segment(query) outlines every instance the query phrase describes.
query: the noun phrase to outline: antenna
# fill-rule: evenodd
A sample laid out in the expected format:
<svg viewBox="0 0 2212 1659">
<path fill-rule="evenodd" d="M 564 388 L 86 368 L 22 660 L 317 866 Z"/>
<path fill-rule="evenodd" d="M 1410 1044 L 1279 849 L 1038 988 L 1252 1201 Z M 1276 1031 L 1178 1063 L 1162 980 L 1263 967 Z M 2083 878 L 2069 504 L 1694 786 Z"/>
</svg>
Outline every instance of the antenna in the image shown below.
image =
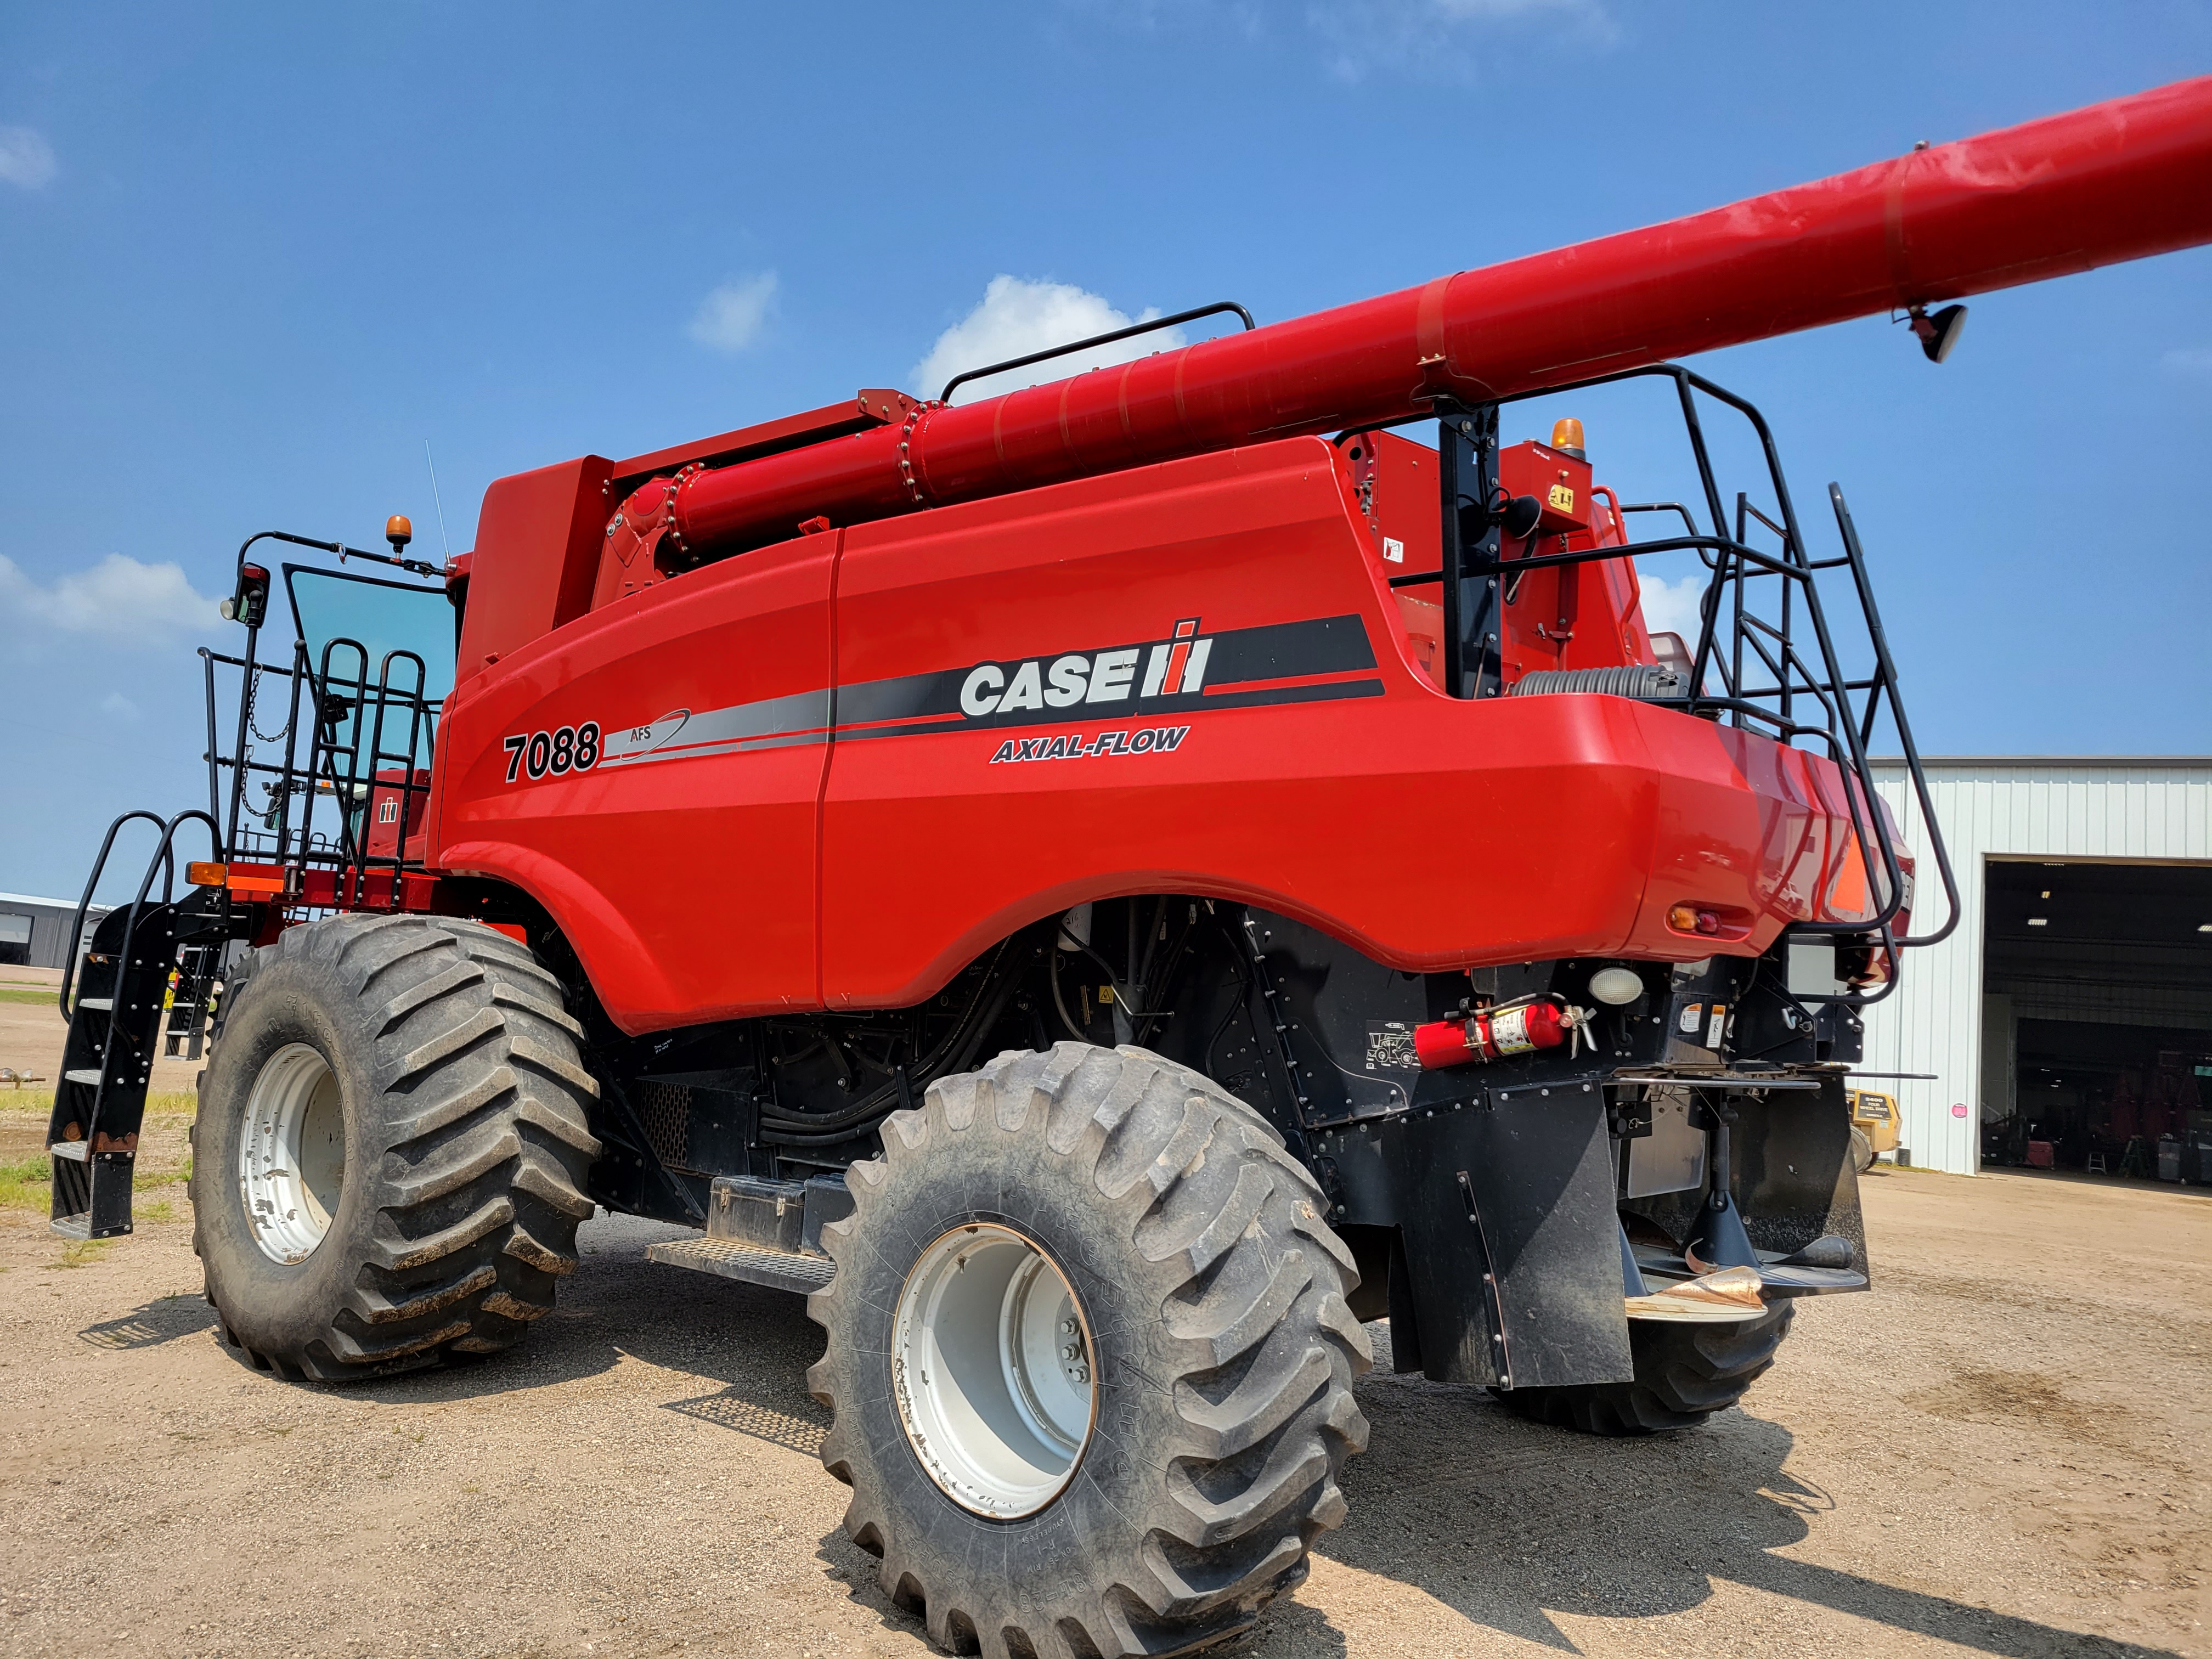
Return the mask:
<svg viewBox="0 0 2212 1659">
<path fill-rule="evenodd" d="M 441 544 L 449 562 L 451 558 L 450 544 L 442 513 L 442 504 L 435 476 L 434 463 L 431 454 L 430 441 L 425 437 L 425 453 L 434 493 L 434 499 L 441 529 Z"/>
</svg>

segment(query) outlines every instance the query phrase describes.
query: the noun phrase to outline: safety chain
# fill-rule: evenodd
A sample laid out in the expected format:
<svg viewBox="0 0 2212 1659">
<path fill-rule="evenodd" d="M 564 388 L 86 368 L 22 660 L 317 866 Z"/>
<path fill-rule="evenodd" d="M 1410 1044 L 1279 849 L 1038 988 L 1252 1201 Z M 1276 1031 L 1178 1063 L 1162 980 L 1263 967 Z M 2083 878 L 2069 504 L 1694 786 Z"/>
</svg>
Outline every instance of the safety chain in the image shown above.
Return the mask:
<svg viewBox="0 0 2212 1659">
<path fill-rule="evenodd" d="M 246 691 L 246 725 L 251 735 L 264 744 L 272 744 L 283 739 L 290 732 L 291 711 L 288 708 L 284 723 L 276 733 L 265 733 L 260 731 L 253 718 L 258 709 L 258 695 L 263 681 L 269 671 L 265 665 L 257 664 L 249 678 L 251 682 Z"/>
</svg>

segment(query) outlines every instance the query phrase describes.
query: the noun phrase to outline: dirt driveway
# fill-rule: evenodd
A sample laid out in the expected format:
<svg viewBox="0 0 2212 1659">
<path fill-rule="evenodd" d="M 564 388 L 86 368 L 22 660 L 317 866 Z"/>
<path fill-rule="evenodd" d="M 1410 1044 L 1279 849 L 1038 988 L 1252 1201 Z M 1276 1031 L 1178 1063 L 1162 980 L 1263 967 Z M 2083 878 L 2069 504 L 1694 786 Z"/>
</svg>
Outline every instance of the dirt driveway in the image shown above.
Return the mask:
<svg viewBox="0 0 2212 1659">
<path fill-rule="evenodd" d="M 15 966 L 0 966 L 0 1066 L 44 1079 L 41 1087 L 52 1091 L 69 1028 L 58 1006 L 60 970 Z M 155 1092 L 189 1092 L 205 1061 L 156 1057 L 149 1085 Z M 0 1085 L 0 1111 L 7 1107 L 12 1090 Z"/>
<path fill-rule="evenodd" d="M 1374 1437 L 1346 1481 L 1353 1511 L 1297 1595 L 1235 1652 L 1277 1659 L 1342 1655 L 2211 1654 L 2212 1197 L 2024 1177 L 1879 1174 L 1867 1183 L 1881 1291 L 1808 1306 L 1777 1371 L 1705 1431 L 1630 1443 L 1591 1442 L 1511 1420 L 1481 1394 L 1375 1374 L 1361 1386 Z M 257 1375 L 216 1343 L 181 1218 L 78 1261 L 20 1209 L 0 1213 L 0 1647 L 9 1655 L 924 1655 L 932 1650 L 838 1530 L 843 1494 L 814 1462 L 823 1423 L 802 1381 L 819 1340 L 798 1298 L 646 1263 L 644 1244 L 672 1231 L 619 1218 L 587 1225 L 583 1269 L 520 1352 L 476 1366 L 327 1393 Z"/>
</svg>

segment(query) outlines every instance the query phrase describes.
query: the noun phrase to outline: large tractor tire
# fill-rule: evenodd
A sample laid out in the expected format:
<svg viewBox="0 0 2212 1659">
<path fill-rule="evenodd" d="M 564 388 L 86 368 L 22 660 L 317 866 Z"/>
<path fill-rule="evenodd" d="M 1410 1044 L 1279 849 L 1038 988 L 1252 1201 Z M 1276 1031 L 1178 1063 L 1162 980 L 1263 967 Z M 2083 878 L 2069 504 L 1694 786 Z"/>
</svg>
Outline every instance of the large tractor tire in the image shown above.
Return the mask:
<svg viewBox="0 0 2212 1659">
<path fill-rule="evenodd" d="M 1611 1437 L 1695 1427 L 1717 1412 L 1738 1403 L 1754 1381 L 1771 1367 L 1794 1316 L 1794 1302 L 1782 1299 L 1758 1319 L 1728 1324 L 1682 1323 L 1637 1320 L 1629 1324 L 1635 1376 L 1630 1382 L 1492 1390 L 1507 1409 L 1531 1420 Z"/>
<path fill-rule="evenodd" d="M 1876 1162 L 1876 1155 L 1869 1136 L 1856 1126 L 1853 1126 L 1849 1133 L 1853 1163 L 1856 1171 L 1862 1175 L 1868 1173 Z"/>
<path fill-rule="evenodd" d="M 921 1107 L 887 1120 L 882 1157 L 852 1168 L 853 1215 L 823 1231 L 836 1275 L 809 1304 L 828 1340 L 809 1385 L 835 1415 L 823 1460 L 853 1491 L 845 1525 L 854 1542 L 881 1559 L 880 1582 L 947 1649 L 1010 1659 L 1182 1654 L 1238 1634 L 1274 1596 L 1303 1580 L 1313 1540 L 1345 1515 L 1339 1474 L 1367 1435 L 1351 1385 L 1372 1362 L 1346 1296 L 1357 1282 L 1351 1254 L 1325 1224 L 1320 1190 L 1262 1118 L 1206 1079 L 1143 1050 L 1061 1042 L 1048 1053 L 1006 1053 L 982 1070 L 933 1084 Z"/>
<path fill-rule="evenodd" d="M 594 1209 L 581 1188 L 599 1145 L 587 1127 L 586 1104 L 599 1091 L 578 1058 L 579 1024 L 564 1011 L 561 986 L 517 941 L 479 923 L 441 917 L 344 915 L 293 928 L 256 953 L 227 993 L 217 1044 L 202 1087 L 191 1181 L 198 1249 L 224 1337 L 262 1369 L 320 1382 L 354 1381 L 507 1347 L 551 1307 L 556 1279 L 574 1270 L 576 1225 Z"/>
</svg>

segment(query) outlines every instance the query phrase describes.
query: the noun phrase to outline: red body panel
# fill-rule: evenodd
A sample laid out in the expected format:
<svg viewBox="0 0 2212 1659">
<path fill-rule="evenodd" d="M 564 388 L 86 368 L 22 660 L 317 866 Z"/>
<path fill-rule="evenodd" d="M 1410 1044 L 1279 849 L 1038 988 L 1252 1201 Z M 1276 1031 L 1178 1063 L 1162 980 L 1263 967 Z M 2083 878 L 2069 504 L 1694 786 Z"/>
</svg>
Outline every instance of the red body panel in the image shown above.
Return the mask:
<svg viewBox="0 0 2212 1659">
<path fill-rule="evenodd" d="M 1163 890 L 1252 902 L 1310 921 L 1387 963 L 1411 969 L 1604 953 L 1687 961 L 1717 945 L 1668 928 L 1668 907 L 1688 901 L 1723 916 L 1723 950 L 1756 952 L 1827 891 L 1850 837 L 1839 775 L 1826 763 L 1703 720 L 1616 698 L 1575 696 L 1460 702 L 1441 696 L 1416 667 L 1346 459 L 1321 441 L 1300 438 L 786 544 L 708 567 L 607 607 L 465 684 L 446 720 L 436 866 L 509 879 L 545 904 L 578 951 L 612 1018 L 633 1032 L 787 1008 L 898 1006 L 919 1001 L 1014 927 L 1085 899 Z M 605 731 L 605 752 L 590 769 L 507 783 L 507 739 L 589 722 Z M 1024 681 L 1057 697 L 1079 658 L 1091 680 L 1067 707 L 1010 708 Z M 1120 731 L 1122 750 L 1029 760 L 1017 751 Z M 1143 696 L 1154 657 L 1203 689 Z M 1175 744 L 1130 753 L 1126 735 L 1180 729 Z M 1011 706 L 976 717 L 963 703 L 996 697 Z"/>
<path fill-rule="evenodd" d="M 612 465 L 601 457 L 591 456 L 495 480 L 485 494 L 471 567 L 456 673 L 462 681 L 497 659 L 586 613 L 600 558 L 601 526 L 609 510 L 603 490 Z"/>
<path fill-rule="evenodd" d="M 457 690 L 440 736 L 441 805 L 429 862 L 445 870 L 498 877 L 530 892 L 557 919 L 616 1018 L 633 1030 L 819 1003 L 816 890 L 817 827 L 830 678 L 830 592 L 836 538 L 817 536 L 711 568 L 633 597 L 522 650 Z M 600 763 L 557 777 L 507 783 L 507 738 L 599 722 L 606 744 L 632 728 L 652 729 L 678 755 L 702 747 L 690 713 L 784 696 L 795 698 L 791 734 L 771 746 L 704 744 L 713 757 L 644 767 Z"/>
</svg>

